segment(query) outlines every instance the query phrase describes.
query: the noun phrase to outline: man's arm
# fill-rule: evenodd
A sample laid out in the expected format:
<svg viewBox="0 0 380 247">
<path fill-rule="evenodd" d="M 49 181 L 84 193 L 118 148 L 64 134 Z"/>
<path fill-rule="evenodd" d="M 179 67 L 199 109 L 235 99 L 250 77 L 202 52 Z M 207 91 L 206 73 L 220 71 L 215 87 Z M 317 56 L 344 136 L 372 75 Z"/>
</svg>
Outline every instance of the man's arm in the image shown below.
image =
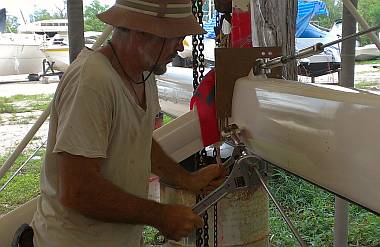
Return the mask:
<svg viewBox="0 0 380 247">
<path fill-rule="evenodd" d="M 73 209 L 88 217 L 107 222 L 116 222 L 134 224 L 142 224 L 154 226 L 158 229 L 166 236 L 172 239 L 178 240 L 202 225 L 201 219 L 192 212 L 190 208 L 179 205 L 167 205 L 161 204 L 148 200 L 136 197 L 123 191 L 123 190 L 101 176 L 100 171 L 100 159 L 94 159 L 77 156 L 66 153 L 58 153 L 59 177 L 59 199 L 63 206 Z"/>
<path fill-rule="evenodd" d="M 151 168 L 153 173 L 160 177 L 162 181 L 170 185 L 176 186 L 181 188 L 186 189 L 186 185 L 191 181 L 189 181 L 191 173 L 187 171 L 164 152 L 160 145 L 152 138 L 151 159 L 152 166 Z"/>
<path fill-rule="evenodd" d="M 200 170 L 191 173 L 187 171 L 181 166 L 177 164 L 174 160 L 167 155 L 157 142 L 153 138 L 152 143 L 151 159 L 152 165 L 152 172 L 157 175 L 165 182 L 171 185 L 177 186 L 183 189 L 193 192 L 197 193 L 204 192 L 209 192 L 213 190 L 219 186 L 225 179 L 227 175 L 227 171 L 220 166 L 215 164 L 208 166 Z"/>
</svg>

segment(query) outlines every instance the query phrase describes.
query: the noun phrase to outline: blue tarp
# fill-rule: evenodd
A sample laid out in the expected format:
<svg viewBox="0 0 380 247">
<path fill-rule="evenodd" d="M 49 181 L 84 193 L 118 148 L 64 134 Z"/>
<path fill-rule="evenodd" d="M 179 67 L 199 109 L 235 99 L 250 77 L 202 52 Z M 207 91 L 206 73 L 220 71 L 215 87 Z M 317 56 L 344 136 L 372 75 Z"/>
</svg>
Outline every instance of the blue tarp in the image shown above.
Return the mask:
<svg viewBox="0 0 380 247">
<path fill-rule="evenodd" d="M 313 35 L 314 34 L 309 33 L 305 33 L 305 35 L 303 35 L 306 29 L 309 29 L 308 31 L 310 31 L 310 29 L 309 25 L 312 18 L 316 15 L 328 15 L 328 11 L 325 3 L 321 1 L 315 0 L 298 0 L 298 10 L 296 24 L 296 36 L 297 38 L 301 37 L 305 37 L 306 34 L 309 37 Z M 315 34 L 316 36 L 320 36 L 320 34 Z"/>
<path fill-rule="evenodd" d="M 215 33 L 214 28 L 216 24 L 216 15 L 213 15 L 215 16 L 208 21 L 209 22 L 204 23 L 203 28 L 207 31 L 207 35 L 206 33 L 205 36 L 206 38 L 215 39 Z"/>
</svg>

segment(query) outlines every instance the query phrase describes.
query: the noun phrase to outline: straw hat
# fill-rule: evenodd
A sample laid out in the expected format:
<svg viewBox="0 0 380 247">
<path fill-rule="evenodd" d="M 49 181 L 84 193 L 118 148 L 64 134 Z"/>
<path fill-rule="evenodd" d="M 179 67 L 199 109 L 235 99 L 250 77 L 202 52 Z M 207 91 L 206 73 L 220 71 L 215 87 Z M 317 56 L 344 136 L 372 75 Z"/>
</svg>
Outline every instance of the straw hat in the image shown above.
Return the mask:
<svg viewBox="0 0 380 247">
<path fill-rule="evenodd" d="M 123 27 L 131 30 L 135 30 L 154 34 L 155 35 L 166 38 L 182 37 L 188 35 L 204 34 L 206 32 L 198 23 L 192 13 L 192 3 L 188 0 L 116 0 L 115 5 L 102 13 L 98 14 L 98 18 L 102 21 L 115 27 Z"/>
</svg>

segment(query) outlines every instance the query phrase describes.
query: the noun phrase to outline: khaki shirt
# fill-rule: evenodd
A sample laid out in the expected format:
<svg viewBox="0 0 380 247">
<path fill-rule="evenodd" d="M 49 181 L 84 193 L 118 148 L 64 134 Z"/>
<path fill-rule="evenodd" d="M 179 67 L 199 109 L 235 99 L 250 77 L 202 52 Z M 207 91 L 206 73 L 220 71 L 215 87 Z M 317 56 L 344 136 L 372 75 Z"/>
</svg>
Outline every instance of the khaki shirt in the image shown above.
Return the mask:
<svg viewBox="0 0 380 247">
<path fill-rule="evenodd" d="M 104 55 L 100 53 L 84 49 L 76 60 L 68 69 L 64 75 L 56 91 L 51 111 L 48 140 L 45 160 L 41 172 L 41 196 L 38 201 L 37 210 L 31 223 L 34 230 L 34 246 L 39 247 L 71 246 L 80 247 L 88 246 L 95 247 L 115 246 L 132 247 L 141 246 L 142 226 L 136 225 L 107 223 L 86 217 L 74 211 L 62 206 L 58 200 L 58 192 L 57 153 L 64 152 L 91 158 L 104 158 L 101 165 L 101 173 L 105 178 L 121 188 L 126 192 L 145 199 L 148 191 L 148 177 L 150 173 L 151 165 L 150 155 L 154 118 L 160 109 L 159 107 L 156 84 L 154 78 L 149 78 L 145 85 L 147 109 L 143 110 L 135 101 L 132 95 Z"/>
</svg>

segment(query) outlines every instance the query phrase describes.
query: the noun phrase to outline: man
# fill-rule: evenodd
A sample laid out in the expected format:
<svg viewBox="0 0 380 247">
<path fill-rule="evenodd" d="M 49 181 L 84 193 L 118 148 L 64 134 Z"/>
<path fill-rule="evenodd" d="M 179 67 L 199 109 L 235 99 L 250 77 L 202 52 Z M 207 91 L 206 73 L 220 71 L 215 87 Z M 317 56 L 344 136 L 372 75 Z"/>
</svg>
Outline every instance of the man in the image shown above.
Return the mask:
<svg viewBox="0 0 380 247">
<path fill-rule="evenodd" d="M 151 171 L 167 182 L 193 192 L 208 191 L 213 189 L 223 181 L 223 169 L 215 164 L 193 173 L 187 172 L 166 155 L 152 137 L 154 117 L 159 110 L 157 90 L 152 74 L 162 74 L 176 53 L 183 49 L 182 40 L 187 35 L 205 33 L 191 14 L 191 4 L 186 0 L 117 0 L 115 5 L 98 17 L 103 21 L 115 27 L 111 42 L 97 51 L 83 50 L 76 61 L 66 71 L 57 89 L 51 111 L 49 134 L 46 156 L 41 175 L 41 194 L 33 220 L 32 225 L 34 232 L 34 246 L 38 247 L 123 246 L 137 247 L 141 245 L 142 225 L 154 226 L 168 238 L 178 240 L 202 225 L 201 218 L 192 212 L 189 207 L 178 205 L 165 205 L 147 200 L 148 178 Z M 144 70 L 150 73 L 144 75 Z"/>
</svg>

